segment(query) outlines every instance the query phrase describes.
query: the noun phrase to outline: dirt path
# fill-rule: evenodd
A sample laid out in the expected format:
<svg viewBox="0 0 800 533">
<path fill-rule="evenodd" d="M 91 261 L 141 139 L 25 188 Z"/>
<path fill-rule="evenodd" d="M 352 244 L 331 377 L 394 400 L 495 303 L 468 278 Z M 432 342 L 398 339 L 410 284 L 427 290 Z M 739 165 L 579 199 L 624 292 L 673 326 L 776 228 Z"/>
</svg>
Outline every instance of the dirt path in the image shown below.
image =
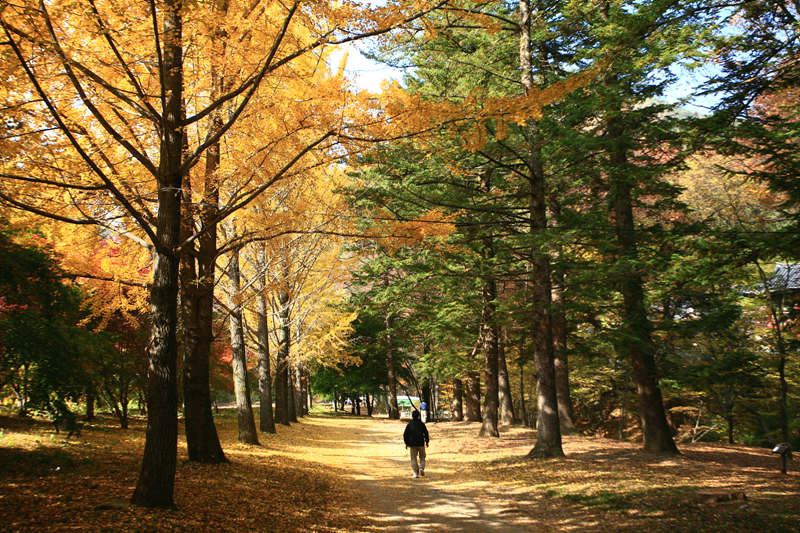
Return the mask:
<svg viewBox="0 0 800 533">
<path fill-rule="evenodd" d="M 437 437 L 436 424 L 428 424 L 432 439 L 428 452 L 428 462 L 425 477 L 413 479 L 407 452 L 402 442 L 402 433 L 406 423 L 383 419 L 317 418 L 304 419 L 303 424 L 309 431 L 308 436 L 322 432 L 328 436 L 325 447 L 316 446 L 315 454 L 306 454 L 307 458 L 318 461 L 327 468 L 337 468 L 346 480 L 352 480 L 356 489 L 365 493 L 363 509 L 372 524 L 370 531 L 395 531 L 413 533 L 442 532 L 481 532 L 517 533 L 538 531 L 527 517 L 517 511 L 517 507 L 486 487 L 459 476 L 461 465 L 457 453 L 437 451 Z"/>
</svg>

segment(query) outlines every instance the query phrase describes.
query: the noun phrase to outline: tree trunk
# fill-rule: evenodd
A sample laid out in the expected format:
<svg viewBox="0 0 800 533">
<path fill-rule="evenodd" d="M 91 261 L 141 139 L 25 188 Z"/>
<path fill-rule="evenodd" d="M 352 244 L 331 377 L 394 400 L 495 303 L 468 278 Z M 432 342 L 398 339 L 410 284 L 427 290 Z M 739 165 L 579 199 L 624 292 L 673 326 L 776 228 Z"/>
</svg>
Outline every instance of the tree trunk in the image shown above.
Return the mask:
<svg viewBox="0 0 800 533">
<path fill-rule="evenodd" d="M 390 412 L 387 418 L 399 420 L 400 415 L 397 398 L 397 383 L 394 357 L 393 334 L 392 330 L 393 326 L 393 318 L 391 314 L 387 314 L 385 321 L 386 325 L 386 341 L 387 359 L 388 381 L 388 389 L 390 405 Z"/>
<path fill-rule="evenodd" d="M 482 421 L 480 400 L 481 396 L 480 379 L 478 372 L 468 372 L 465 381 L 464 416 L 464 420 L 470 422 L 478 422 Z"/>
<path fill-rule="evenodd" d="M 762 284 L 766 293 L 766 298 L 773 326 L 772 330 L 774 343 L 779 356 L 778 364 L 779 382 L 778 409 L 783 442 L 789 442 L 790 435 L 787 406 L 788 385 L 785 371 L 787 355 L 787 351 L 783 333 L 784 315 L 784 301 L 776 296 L 769 288 L 769 284 L 765 273 L 757 261 L 755 265 L 758 271 Z"/>
<path fill-rule="evenodd" d="M 303 396 L 303 415 L 309 415 L 312 404 L 313 399 L 310 382 L 310 373 L 308 368 L 304 364 L 302 367 L 302 378 L 304 395 Z"/>
<path fill-rule="evenodd" d="M 462 380 L 457 378 L 453 380 L 453 398 L 451 410 L 451 421 L 459 422 L 464 420 L 463 405 L 463 384 Z"/>
<path fill-rule="evenodd" d="M 162 77 L 164 85 L 164 105 L 161 122 L 162 138 L 160 163 L 157 179 L 157 193 L 158 203 L 156 229 L 155 257 L 150 295 L 151 317 L 151 336 L 149 345 L 148 400 L 148 420 L 141 473 L 131 500 L 132 504 L 152 508 L 174 508 L 174 489 L 177 455 L 178 420 L 177 369 L 177 331 L 179 258 L 175 252 L 180 242 L 181 201 L 182 125 L 183 79 L 182 20 L 180 3 L 175 0 L 165 0 L 162 31 L 163 45 Z"/>
<path fill-rule="evenodd" d="M 280 307 L 278 314 L 278 351 L 276 365 L 275 387 L 276 391 L 276 420 L 279 424 L 290 426 L 289 403 L 289 373 L 288 360 L 291 340 L 290 323 L 289 294 L 283 290 L 278 293 L 278 299 Z"/>
<path fill-rule="evenodd" d="M 430 419 L 431 405 L 431 390 L 429 377 L 422 380 L 422 400 L 426 405 L 425 412 L 420 414 L 424 416 L 425 421 Z"/>
<path fill-rule="evenodd" d="M 481 322 L 484 358 L 484 372 L 485 392 L 483 401 L 482 426 L 479 433 L 479 437 L 499 437 L 498 424 L 499 394 L 499 329 L 495 321 L 497 293 L 497 286 L 492 269 L 495 255 L 494 250 L 494 237 L 490 234 L 482 237 L 483 278 L 482 283 L 482 313 Z M 489 194 L 491 190 L 491 170 L 484 173 L 481 179 L 480 189 L 485 194 Z"/>
<path fill-rule="evenodd" d="M 258 378 L 260 401 L 259 417 L 260 431 L 268 433 L 276 433 L 272 405 L 272 389 L 271 366 L 269 344 L 269 336 L 267 316 L 266 281 L 262 278 L 257 306 L 258 324 L 257 334 L 258 352 Z"/>
<path fill-rule="evenodd" d="M 307 412 L 307 404 L 306 400 L 307 396 L 304 379 L 304 373 L 302 365 L 298 364 L 295 368 L 296 386 L 296 395 L 297 399 L 296 406 L 296 414 L 298 418 L 304 417 Z"/>
<path fill-rule="evenodd" d="M 573 408 L 571 397 L 567 349 L 567 328 L 564 291 L 565 281 L 564 271 L 559 268 L 554 268 L 551 273 L 553 282 L 552 293 L 552 299 L 553 309 L 552 318 L 554 361 L 556 376 L 556 387 L 560 427 L 563 434 L 571 434 L 575 432 L 575 428 Z M 553 221 L 557 226 L 561 224 L 561 206 L 554 194 L 551 194 L 550 208 L 553 215 Z M 558 255 L 563 257 L 563 249 L 559 247 Z"/>
<path fill-rule="evenodd" d="M 231 250 L 228 268 L 229 284 L 230 328 L 233 378 L 238 420 L 238 441 L 244 444 L 255 445 L 259 444 L 253 411 L 247 367 L 247 358 L 242 316 L 243 310 L 241 306 L 239 252 L 238 247 Z"/>
<path fill-rule="evenodd" d="M 95 402 L 96 398 L 95 394 L 87 393 L 86 396 L 86 415 L 85 417 L 86 421 L 90 421 L 94 420 L 95 416 Z"/>
<path fill-rule="evenodd" d="M 787 410 L 788 383 L 787 382 L 785 369 L 786 365 L 786 358 L 785 353 L 781 353 L 778 369 L 779 369 L 779 382 L 780 386 L 779 395 L 779 417 L 781 426 L 783 441 L 788 443 L 790 439 L 790 435 Z"/>
<path fill-rule="evenodd" d="M 210 388 L 210 360 L 213 341 L 213 293 L 215 284 L 216 244 L 217 233 L 215 225 L 198 240 L 198 250 L 193 246 L 187 247 L 182 254 L 180 266 L 181 290 L 181 304 L 183 328 L 183 378 L 185 430 L 189 460 L 202 463 L 215 464 L 226 462 L 213 419 Z M 213 176 L 219 163 L 219 145 L 210 148 L 207 154 L 206 175 L 206 189 L 200 221 L 204 226 L 215 215 L 219 194 L 215 189 Z M 182 223 L 182 240 L 186 240 L 194 233 L 193 216 L 186 215 Z M 184 195 L 185 203 L 192 204 L 187 190 Z"/>
<path fill-rule="evenodd" d="M 107 378 L 104 378 L 103 383 L 103 389 L 105 398 L 108 405 L 118 419 L 121 429 L 128 429 L 128 425 L 127 410 L 124 403 L 120 400 L 118 401 L 113 391 L 111 379 Z"/>
<path fill-rule="evenodd" d="M 287 406 L 289 415 L 289 421 L 296 423 L 298 422 L 297 411 L 297 391 L 295 385 L 295 373 L 292 366 L 288 366 L 287 370 L 288 384 L 287 388 L 288 402 Z"/>
<path fill-rule="evenodd" d="M 638 257 L 633 210 L 632 187 L 625 169 L 628 164 L 627 156 L 621 149 L 610 153 L 611 167 L 616 170 L 612 185 L 613 201 L 619 260 L 624 262 L 620 290 L 623 297 L 623 334 L 628 340 L 621 349 L 630 357 L 637 388 L 637 394 L 644 441 L 644 451 L 655 453 L 679 453 L 672 437 L 664 411 L 663 399 L 657 380 L 658 371 L 654 356 L 654 346 L 651 336 L 651 327 L 644 301 L 643 272 L 637 267 Z M 609 138 L 620 139 L 623 135 L 622 127 L 612 118 L 607 125 Z"/>
<path fill-rule="evenodd" d="M 479 433 L 479 437 L 499 437 L 498 424 L 499 392 L 498 361 L 499 341 L 498 328 L 495 322 L 496 283 L 493 278 L 484 282 L 483 291 L 484 315 L 483 319 L 484 327 L 483 339 L 485 388 L 482 426 Z"/>
<path fill-rule="evenodd" d="M 525 399 L 525 388 L 524 369 L 524 365 L 520 358 L 520 361 L 518 362 L 519 368 L 519 374 L 520 396 L 520 408 L 523 425 L 527 427 L 530 425 L 527 411 L 527 407 Z"/>
<path fill-rule="evenodd" d="M 729 416 L 725 417 L 727 423 L 728 429 L 728 443 L 732 445 L 733 443 L 734 445 L 734 423 L 733 416 Z"/>
<path fill-rule="evenodd" d="M 619 290 L 623 297 L 623 336 L 628 340 L 620 348 L 631 360 L 636 387 L 645 451 L 652 453 L 679 453 L 674 441 L 666 419 L 661 391 L 657 381 L 658 371 L 654 356 L 654 346 L 651 336 L 651 326 L 644 303 L 643 272 L 637 267 L 638 259 L 633 213 L 631 186 L 623 168 L 627 165 L 627 157 L 621 152 L 611 152 L 611 166 L 620 174 L 614 178 L 614 211 L 620 260 L 632 266 L 624 267 Z M 622 131 L 612 122 L 608 127 L 610 137 L 621 138 Z"/>
<path fill-rule="evenodd" d="M 551 302 L 550 258 L 543 246 L 534 242 L 531 251 L 531 258 L 533 285 L 532 294 L 533 300 L 535 332 L 534 338 L 535 346 L 534 355 L 537 378 L 537 443 L 528 456 L 538 458 L 563 456 L 555 379 Z M 529 148 L 527 158 L 529 189 L 530 234 L 535 239 L 543 235 L 547 225 L 547 208 L 545 200 L 545 178 L 541 155 L 540 137 L 536 120 L 528 123 L 527 142 Z M 529 1 L 520 1 L 520 64 L 522 72 L 522 84 L 526 93 L 534 89 L 530 35 L 532 10 Z"/>
<path fill-rule="evenodd" d="M 500 423 L 503 425 L 513 425 L 515 421 L 515 415 L 513 405 L 510 382 L 509 378 L 504 346 L 501 342 L 498 348 L 498 387 L 500 407 Z"/>
<path fill-rule="evenodd" d="M 553 290 L 553 312 L 552 316 L 554 359 L 557 399 L 560 425 L 562 434 L 572 434 L 575 430 L 573 408 L 571 399 L 567 351 L 567 334 L 566 319 L 564 311 L 563 283 L 564 279 L 561 272 L 553 275 L 557 280 L 557 286 Z"/>
</svg>

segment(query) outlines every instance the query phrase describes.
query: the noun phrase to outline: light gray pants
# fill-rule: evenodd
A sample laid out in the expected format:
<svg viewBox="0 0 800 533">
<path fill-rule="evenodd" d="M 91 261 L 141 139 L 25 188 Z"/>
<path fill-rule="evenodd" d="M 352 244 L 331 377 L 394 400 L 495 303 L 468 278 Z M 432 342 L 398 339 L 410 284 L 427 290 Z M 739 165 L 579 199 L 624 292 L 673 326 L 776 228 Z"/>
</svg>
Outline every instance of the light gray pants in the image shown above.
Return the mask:
<svg viewBox="0 0 800 533">
<path fill-rule="evenodd" d="M 420 470 L 425 470 L 426 454 L 426 450 L 424 446 L 418 447 L 409 447 L 410 452 L 411 464 L 413 473 L 418 475 Z M 417 460 L 419 456 L 419 465 Z"/>
</svg>

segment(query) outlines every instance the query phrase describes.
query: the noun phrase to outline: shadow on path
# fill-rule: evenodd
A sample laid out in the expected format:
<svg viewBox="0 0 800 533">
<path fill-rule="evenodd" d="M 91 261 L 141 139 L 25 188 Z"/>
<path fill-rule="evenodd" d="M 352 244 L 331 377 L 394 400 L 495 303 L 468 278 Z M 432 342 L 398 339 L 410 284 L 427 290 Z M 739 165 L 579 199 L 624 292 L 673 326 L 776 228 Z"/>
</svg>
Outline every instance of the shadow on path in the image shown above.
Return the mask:
<svg viewBox="0 0 800 533">
<path fill-rule="evenodd" d="M 416 533 L 441 532 L 480 532 L 517 533 L 543 531 L 542 527 L 536 527 L 530 519 L 508 502 L 487 495 L 486 487 L 473 484 L 471 489 L 469 480 L 459 478 L 460 466 L 456 460 L 443 458 L 436 455 L 435 426 L 431 427 L 432 437 L 425 477 L 413 478 L 407 452 L 402 443 L 403 423 L 379 422 L 364 426 L 354 433 L 357 440 L 347 450 L 351 454 L 349 473 L 368 494 L 370 513 L 377 530 Z M 462 485 L 459 490 L 455 490 L 455 483 Z"/>
</svg>

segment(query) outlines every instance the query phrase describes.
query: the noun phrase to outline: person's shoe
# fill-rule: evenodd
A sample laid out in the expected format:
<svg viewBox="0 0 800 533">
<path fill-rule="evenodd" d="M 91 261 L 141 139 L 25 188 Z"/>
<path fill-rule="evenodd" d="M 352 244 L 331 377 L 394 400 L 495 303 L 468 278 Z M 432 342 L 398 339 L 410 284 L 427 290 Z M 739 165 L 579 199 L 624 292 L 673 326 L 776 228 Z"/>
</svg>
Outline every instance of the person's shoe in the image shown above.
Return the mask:
<svg viewBox="0 0 800 533">
<path fill-rule="evenodd" d="M 418 474 L 414 473 L 412 477 L 414 478 L 418 478 Z"/>
<path fill-rule="evenodd" d="M 425 476 L 424 468 L 419 471 L 419 475 L 423 477 Z"/>
</svg>

